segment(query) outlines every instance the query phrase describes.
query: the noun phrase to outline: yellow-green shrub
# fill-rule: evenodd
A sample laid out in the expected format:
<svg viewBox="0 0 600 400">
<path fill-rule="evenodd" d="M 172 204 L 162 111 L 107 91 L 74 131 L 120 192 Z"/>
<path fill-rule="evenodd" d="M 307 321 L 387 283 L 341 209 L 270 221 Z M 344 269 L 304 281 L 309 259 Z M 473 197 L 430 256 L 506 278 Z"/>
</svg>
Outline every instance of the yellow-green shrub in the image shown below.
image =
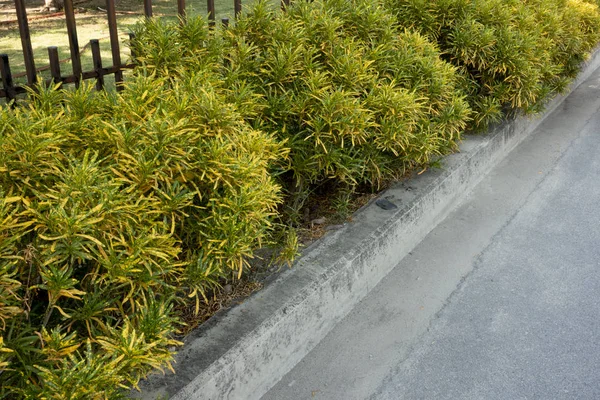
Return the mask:
<svg viewBox="0 0 600 400">
<path fill-rule="evenodd" d="M 297 203 L 314 187 L 329 181 L 349 187 L 364 183 L 377 186 L 382 180 L 401 173 L 404 169 L 427 163 L 431 158 L 453 149 L 469 118 L 470 110 L 459 88 L 458 75 L 454 67 L 442 60 L 435 46 L 419 34 L 401 30 L 390 13 L 376 2 L 364 1 L 319 0 L 294 2 L 285 12 L 275 10 L 266 2 L 257 2 L 228 29 L 218 29 L 210 34 L 205 20 L 191 18 L 184 24 L 147 21 L 137 28 L 134 48 L 140 62 L 149 72 L 164 76 L 170 73 L 174 82 L 198 69 L 209 69 L 222 77 L 222 90 L 250 124 L 256 128 L 276 135 L 290 150 L 289 163 L 279 163 L 275 172 Z M 297 210 L 301 203 L 291 206 Z"/>
<path fill-rule="evenodd" d="M 230 46 L 226 59 L 225 79 L 227 83 L 243 82 L 264 99 L 264 108 L 261 113 L 248 117 L 249 122 L 269 132 L 275 132 L 290 147 L 291 163 L 284 181 L 289 190 L 297 195 L 327 181 L 350 186 L 365 183 L 377 186 L 381 180 L 397 174 L 407 168 L 426 163 L 433 157 L 453 149 L 469 117 L 470 110 L 458 87 L 458 75 L 452 66 L 440 59 L 438 50 L 420 34 L 400 30 L 392 15 L 376 2 L 328 0 L 310 2 L 296 1 L 283 13 L 271 10 L 266 2 L 258 2 L 225 34 Z"/>
<path fill-rule="evenodd" d="M 0 109 L 0 339 L 0 370 L 3 382 L 0 396 L 63 399 L 118 398 L 120 388 L 134 385 L 151 369 L 168 367 L 179 321 L 173 309 L 177 303 L 198 300 L 225 278 L 239 277 L 253 251 L 268 235 L 271 219 L 280 201 L 279 188 L 268 173 L 271 162 L 285 158 L 287 152 L 273 137 L 250 127 L 217 87 L 218 80 L 204 69 L 177 81 L 141 74 L 130 80 L 121 95 L 93 92 L 89 86 L 73 92 L 38 87 L 38 93 L 30 93 L 27 106 Z"/>
<path fill-rule="evenodd" d="M 482 128 L 490 122 L 501 118 L 503 111 L 520 109 L 526 112 L 538 110 L 541 103 L 551 94 L 563 89 L 576 72 L 587 53 L 599 41 L 600 15 L 597 4 L 581 0 L 387 0 L 388 7 L 396 12 L 401 25 L 419 31 L 436 41 L 444 52 L 446 58 L 460 69 L 467 78 L 466 89 L 469 95 L 469 101 L 475 112 L 474 126 Z"/>
</svg>

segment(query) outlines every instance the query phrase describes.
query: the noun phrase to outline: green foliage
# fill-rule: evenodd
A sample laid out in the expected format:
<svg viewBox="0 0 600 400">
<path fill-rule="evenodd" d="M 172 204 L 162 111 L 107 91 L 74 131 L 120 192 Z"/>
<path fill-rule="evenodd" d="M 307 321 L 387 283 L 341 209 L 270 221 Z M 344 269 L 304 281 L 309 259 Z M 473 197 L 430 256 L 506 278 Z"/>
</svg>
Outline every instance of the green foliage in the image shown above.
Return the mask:
<svg viewBox="0 0 600 400">
<path fill-rule="evenodd" d="M 177 76 L 186 75 L 190 71 L 199 70 L 216 69 L 222 61 L 224 52 L 224 44 L 219 36 L 210 31 L 208 19 L 200 17 L 187 18 L 185 23 L 177 22 L 169 22 L 159 19 L 146 19 L 133 28 L 136 38 L 131 44 L 132 53 L 137 55 L 136 61 L 141 64 L 148 70 L 160 76 Z"/>
<path fill-rule="evenodd" d="M 246 117 L 253 125 L 277 134 L 290 147 L 291 161 L 286 184 L 291 193 L 303 194 L 309 188 L 331 179 L 349 186 L 366 183 L 376 186 L 384 179 L 396 174 L 402 169 L 427 162 L 432 156 L 444 153 L 453 148 L 468 120 L 470 111 L 457 86 L 457 74 L 453 67 L 441 60 L 435 47 L 419 34 L 401 31 L 390 14 L 376 2 L 330 0 L 310 2 L 296 2 L 283 13 L 271 10 L 266 2 L 258 2 L 225 36 L 231 48 L 227 56 L 226 82 L 242 82 L 263 98 L 264 108 L 261 114 Z"/>
<path fill-rule="evenodd" d="M 299 248 L 298 237 L 296 232 L 293 228 L 289 228 L 281 232 L 283 237 L 280 241 L 281 247 L 276 259 L 276 263 L 280 265 L 284 264 L 284 263 L 291 267 L 292 262 L 299 254 Z"/>
<path fill-rule="evenodd" d="M 462 72 L 467 79 L 465 89 L 469 95 L 468 99 L 475 112 L 474 127 L 484 128 L 489 122 L 500 120 L 504 111 L 520 109 L 526 112 L 537 111 L 548 96 L 565 88 L 570 78 L 574 76 L 587 53 L 599 41 L 600 15 L 597 4 L 581 0 L 391 0 L 386 0 L 389 7 L 396 12 L 401 25 L 426 35 L 436 42 L 444 52 L 444 56 Z"/>
<path fill-rule="evenodd" d="M 296 221 L 304 201 L 313 188 L 331 180 L 351 187 L 364 183 L 377 186 L 384 180 L 416 165 L 426 164 L 432 157 L 452 151 L 470 116 L 470 110 L 459 89 L 459 76 L 454 67 L 442 60 L 436 48 L 421 35 L 401 30 L 390 13 L 376 2 L 329 0 L 312 2 L 300 1 L 287 8 L 286 13 L 273 9 L 268 2 L 258 2 L 230 28 L 209 34 L 206 20 L 193 19 L 184 24 L 148 21 L 138 27 L 134 50 L 147 73 L 171 77 L 175 80 L 209 70 L 223 78 L 219 89 L 237 108 L 244 119 L 256 129 L 273 134 L 291 150 L 289 160 L 279 160 L 273 171 L 291 199 L 284 209 L 290 221 Z"/>
<path fill-rule="evenodd" d="M 152 369 L 170 367 L 170 348 L 178 343 L 173 337 L 180 323 L 174 310 L 176 304 L 190 298 L 197 303 L 224 280 L 239 277 L 252 253 L 270 233 L 270 221 L 281 199 L 280 190 L 269 174 L 270 163 L 286 158 L 286 151 L 273 137 L 247 125 L 206 68 L 176 81 L 138 73 L 119 96 L 93 92 L 89 86 L 73 92 L 41 87 L 30 93 L 28 106 L 0 111 L 0 364 L 3 383 L 0 397 L 16 397 L 66 399 L 117 399 L 121 388 L 134 385 Z"/>
</svg>

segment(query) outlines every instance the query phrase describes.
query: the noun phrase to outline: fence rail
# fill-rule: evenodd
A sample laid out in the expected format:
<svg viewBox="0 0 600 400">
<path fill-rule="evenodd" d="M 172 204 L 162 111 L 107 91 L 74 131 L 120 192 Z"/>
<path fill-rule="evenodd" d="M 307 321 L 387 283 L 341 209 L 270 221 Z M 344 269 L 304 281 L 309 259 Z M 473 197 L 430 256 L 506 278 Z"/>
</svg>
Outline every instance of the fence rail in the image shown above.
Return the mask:
<svg viewBox="0 0 600 400">
<path fill-rule="evenodd" d="M 24 0 L 14 0 L 22 47 L 27 80 L 27 84 L 15 84 L 11 70 L 8 54 L 0 54 L 0 76 L 2 80 L 2 87 L 0 87 L 0 98 L 5 98 L 9 101 L 26 92 L 26 87 L 34 85 L 38 78 L 38 71 L 50 69 L 51 78 L 46 80 L 46 84 L 57 83 L 66 84 L 73 83 L 77 88 L 83 80 L 96 79 L 96 89 L 100 90 L 104 89 L 104 77 L 108 75 L 114 75 L 117 91 L 122 87 L 123 77 L 123 71 L 134 67 L 133 63 L 123 63 L 121 59 L 120 47 L 117 26 L 115 0 L 106 0 L 106 14 L 108 23 L 112 61 L 112 66 L 104 67 L 100 52 L 99 39 L 90 40 L 89 45 L 91 49 L 93 69 L 88 71 L 83 71 L 81 61 L 80 50 L 73 4 L 73 0 L 64 0 L 64 14 L 66 22 L 69 44 L 72 73 L 68 75 L 63 75 L 61 69 L 61 62 L 58 55 L 58 49 L 55 45 L 47 47 L 49 64 L 41 68 L 36 69 L 25 4 Z M 214 27 L 216 13 L 214 0 L 207 0 L 207 12 L 210 23 Z M 152 0 L 143 0 L 145 18 L 153 17 Z M 178 16 L 184 20 L 186 16 L 186 7 L 185 0 L 177 0 Z M 234 0 L 234 14 L 236 18 L 242 11 L 242 0 Z M 281 5 L 284 9 L 289 4 L 289 0 L 281 0 Z M 222 21 L 225 26 L 230 22 L 225 17 Z M 130 40 L 133 34 L 129 33 Z"/>
</svg>

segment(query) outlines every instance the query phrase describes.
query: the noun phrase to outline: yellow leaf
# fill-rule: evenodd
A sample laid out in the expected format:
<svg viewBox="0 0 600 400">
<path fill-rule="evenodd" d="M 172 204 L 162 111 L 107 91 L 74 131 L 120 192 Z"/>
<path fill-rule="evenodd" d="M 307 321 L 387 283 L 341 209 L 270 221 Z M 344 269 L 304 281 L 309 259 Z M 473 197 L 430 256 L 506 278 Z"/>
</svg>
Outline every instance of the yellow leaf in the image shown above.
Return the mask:
<svg viewBox="0 0 600 400">
<path fill-rule="evenodd" d="M 104 251 L 103 246 L 104 245 L 100 244 L 98 245 L 98 249 L 102 256 L 105 260 L 108 260 L 109 258 L 106 252 Z"/>
<path fill-rule="evenodd" d="M 240 279 L 242 274 L 243 268 L 243 259 L 241 258 L 240 257 L 239 262 L 238 279 Z"/>
<path fill-rule="evenodd" d="M 75 299 L 77 300 L 81 300 L 80 295 L 84 295 L 87 293 L 86 292 L 76 289 L 61 289 L 58 294 L 57 299 L 62 296 Z"/>
<path fill-rule="evenodd" d="M 67 237 L 67 234 L 54 237 L 47 236 L 40 234 L 38 234 L 39 237 L 45 240 L 52 241 L 59 240 Z"/>
<path fill-rule="evenodd" d="M 103 247 L 103 244 L 97 239 L 91 236 L 84 234 L 76 234 L 75 236 L 84 238 L 89 240 L 93 242 L 99 246 L 99 247 Z"/>
<path fill-rule="evenodd" d="M 94 213 L 101 210 L 102 209 L 104 204 L 102 203 L 100 203 L 89 211 L 90 215 L 92 213 Z"/>
<path fill-rule="evenodd" d="M 12 197 L 8 197 L 4 198 L 4 203 L 8 204 L 11 203 L 17 202 L 21 200 L 22 200 L 22 198 L 18 196 L 14 196 Z"/>
<path fill-rule="evenodd" d="M 54 305 L 54 308 L 58 309 L 58 310 L 63 316 L 67 318 L 71 318 L 71 316 L 65 312 L 64 311 L 60 306 L 56 305 Z"/>
<path fill-rule="evenodd" d="M 77 350 L 80 346 L 80 344 L 76 344 L 62 349 L 56 354 L 60 356 L 65 356 L 72 353 Z"/>
</svg>

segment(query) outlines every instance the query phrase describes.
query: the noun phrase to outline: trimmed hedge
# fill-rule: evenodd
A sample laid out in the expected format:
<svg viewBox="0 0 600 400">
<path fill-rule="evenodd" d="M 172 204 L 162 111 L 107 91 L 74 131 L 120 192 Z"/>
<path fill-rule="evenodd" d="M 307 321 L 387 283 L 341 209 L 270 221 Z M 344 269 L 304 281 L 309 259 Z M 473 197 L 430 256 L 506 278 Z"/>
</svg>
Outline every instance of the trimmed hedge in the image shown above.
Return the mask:
<svg viewBox="0 0 600 400">
<path fill-rule="evenodd" d="M 270 241 L 280 221 L 296 224 L 307 199 L 318 187 L 344 187 L 347 193 L 360 184 L 377 188 L 381 182 L 454 150 L 464 130 L 483 127 L 509 113 L 536 111 L 551 94 L 564 88 L 599 38 L 600 16 L 596 4 L 580 0 L 385 0 L 385 4 L 366 0 L 297 1 L 284 13 L 272 10 L 265 1 L 256 3 L 230 29 L 210 28 L 205 18 L 191 18 L 181 24 L 152 19 L 139 24 L 132 46 L 140 65 L 121 93 L 94 93 L 89 85 L 75 91 L 38 87 L 25 105 L 0 108 L 0 364 L 1 398 L 116 399 L 154 368 L 169 368 L 182 308 L 192 303 L 198 309 L 204 297 L 246 272 L 255 250 Z M 296 254 L 297 241 L 290 229 L 283 254 L 288 260 Z"/>
</svg>

